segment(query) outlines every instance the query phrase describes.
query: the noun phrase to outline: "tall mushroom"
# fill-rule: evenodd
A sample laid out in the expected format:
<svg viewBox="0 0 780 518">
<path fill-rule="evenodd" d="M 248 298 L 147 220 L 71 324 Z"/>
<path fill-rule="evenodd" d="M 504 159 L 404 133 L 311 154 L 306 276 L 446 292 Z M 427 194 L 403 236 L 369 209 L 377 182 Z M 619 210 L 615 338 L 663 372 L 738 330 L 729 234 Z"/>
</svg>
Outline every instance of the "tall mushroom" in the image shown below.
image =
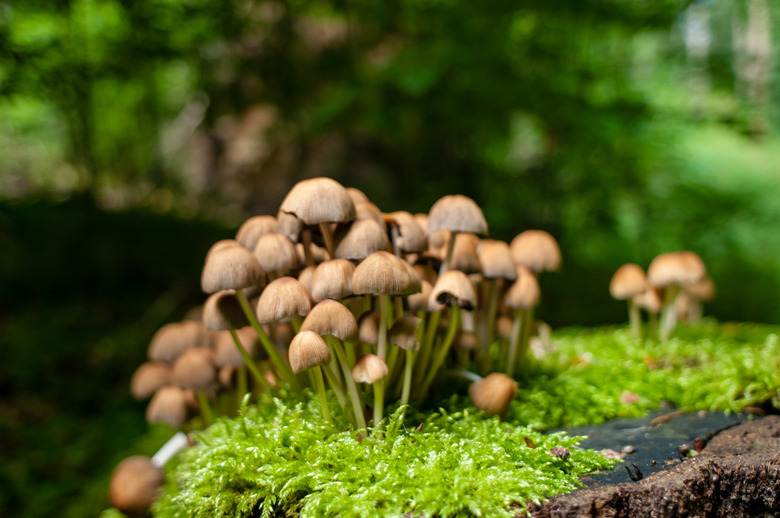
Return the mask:
<svg viewBox="0 0 780 518">
<path fill-rule="evenodd" d="M 612 297 L 618 300 L 626 300 L 628 305 L 629 319 L 633 334 L 637 339 L 641 338 L 641 320 L 638 307 L 634 303 L 634 297 L 645 292 L 647 284 L 646 277 L 643 269 L 638 265 L 634 263 L 626 263 L 617 270 L 610 281 L 609 290 Z"/>
<path fill-rule="evenodd" d="M 439 230 L 451 230 L 447 253 L 440 270 L 440 275 L 448 270 L 452 256 L 456 238 L 458 232 L 466 232 L 474 234 L 486 234 L 488 229 L 487 223 L 481 209 L 472 199 L 462 195 L 447 195 L 436 201 L 429 211 L 427 224 L 426 235 L 430 235 Z"/>
</svg>

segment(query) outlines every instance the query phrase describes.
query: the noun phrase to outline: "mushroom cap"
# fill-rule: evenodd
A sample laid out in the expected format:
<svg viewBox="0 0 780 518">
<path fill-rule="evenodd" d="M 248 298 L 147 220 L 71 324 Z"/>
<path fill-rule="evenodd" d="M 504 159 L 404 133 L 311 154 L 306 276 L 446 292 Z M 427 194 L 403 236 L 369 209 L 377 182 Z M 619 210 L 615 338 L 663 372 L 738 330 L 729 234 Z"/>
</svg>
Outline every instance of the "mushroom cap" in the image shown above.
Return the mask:
<svg viewBox="0 0 780 518">
<path fill-rule="evenodd" d="M 268 284 L 259 299 L 257 306 L 257 316 L 260 323 L 269 323 L 288 319 L 295 315 L 306 316 L 310 310 L 312 303 L 311 295 L 304 285 L 292 277 L 281 277 Z"/>
<path fill-rule="evenodd" d="M 430 303 L 431 301 L 431 294 L 434 287 L 428 281 L 424 280 L 421 283 L 421 292 L 407 296 L 407 301 L 410 311 L 417 312 L 421 311 L 426 312 L 441 309 L 443 306 L 437 303 L 435 307 L 431 307 Z"/>
<path fill-rule="evenodd" d="M 212 350 L 204 347 L 190 348 L 176 360 L 171 369 L 171 383 L 179 386 L 183 388 L 188 388 L 197 391 L 202 391 L 211 388 L 216 379 L 216 370 L 213 359 L 214 355 Z"/>
<path fill-rule="evenodd" d="M 420 225 L 417 220 L 411 213 L 404 211 L 397 211 L 389 214 L 398 226 L 398 238 L 396 243 L 399 249 L 404 252 L 421 252 L 427 249 L 428 244 L 425 234 L 425 230 Z"/>
<path fill-rule="evenodd" d="M 369 353 L 364 355 L 357 361 L 352 370 L 352 376 L 355 381 L 362 383 L 368 383 L 372 384 L 386 378 L 389 374 L 389 370 L 387 365 L 384 360 L 373 354 Z"/>
<path fill-rule="evenodd" d="M 426 232 L 427 236 L 437 230 L 446 230 L 479 234 L 487 234 L 488 227 L 482 211 L 478 205 L 471 198 L 461 195 L 447 195 L 436 201 L 429 211 Z"/>
<path fill-rule="evenodd" d="M 445 305 L 454 302 L 464 309 L 473 309 L 477 304 L 477 297 L 476 292 L 471 282 L 463 271 L 456 270 L 448 270 L 438 278 L 436 283 L 433 288 L 431 295 L 432 300 Z"/>
<path fill-rule="evenodd" d="M 335 236 L 336 242 L 335 254 L 336 258 L 358 260 L 364 259 L 374 252 L 387 249 L 389 245 L 389 241 L 384 226 L 371 219 L 358 219 L 344 226 L 340 226 Z"/>
<path fill-rule="evenodd" d="M 655 257 L 648 268 L 647 277 L 648 282 L 654 286 L 659 287 L 665 287 L 671 285 L 679 285 L 698 282 L 706 276 L 706 268 L 700 257 L 693 252 L 685 251 L 671 252 L 661 254 Z"/>
<path fill-rule="evenodd" d="M 356 211 L 356 219 L 360 220 L 369 219 L 374 221 L 384 228 L 385 224 L 382 212 L 375 204 L 368 201 L 364 202 L 356 203 L 355 207 Z"/>
<path fill-rule="evenodd" d="M 224 239 L 216 242 L 210 247 L 205 256 L 204 262 L 208 260 L 209 257 L 216 252 L 229 248 L 236 247 L 236 246 L 241 247 L 243 246 L 237 240 L 231 239 Z"/>
<path fill-rule="evenodd" d="M 147 513 L 160 491 L 165 482 L 165 475 L 162 469 L 156 466 L 150 458 L 138 455 L 129 457 L 120 462 L 114 470 L 111 477 L 109 488 L 109 497 L 112 505 L 123 513 L 130 515 L 143 515 Z"/>
<path fill-rule="evenodd" d="M 236 236 L 236 241 L 249 250 L 254 250 L 257 242 L 263 235 L 273 232 L 277 232 L 278 224 L 276 218 L 270 215 L 261 215 L 251 217 L 244 222 L 239 229 Z"/>
<path fill-rule="evenodd" d="M 658 313 L 662 308 L 663 303 L 660 295 L 658 289 L 648 283 L 644 292 L 633 297 L 633 301 L 634 305 L 651 313 Z"/>
<path fill-rule="evenodd" d="M 325 365 L 331 361 L 331 356 L 329 348 L 323 338 L 315 332 L 301 330 L 293 339 L 289 348 L 289 360 L 293 373 L 297 373 L 312 367 Z"/>
<path fill-rule="evenodd" d="M 242 246 L 226 246 L 209 254 L 202 270 L 201 287 L 205 293 L 213 293 L 221 290 L 246 288 L 263 284 L 264 270 L 255 256 Z"/>
<path fill-rule="evenodd" d="M 400 262 L 404 267 L 406 269 L 410 279 L 410 285 L 408 290 L 405 294 L 410 295 L 420 293 L 422 289 L 422 280 L 421 278 L 413 266 L 408 262 L 405 259 L 399 258 Z"/>
<path fill-rule="evenodd" d="M 481 272 L 481 265 L 476 246 L 478 239 L 474 234 L 460 232 L 456 234 L 451 261 L 449 268 L 456 269 L 468 274 Z"/>
<path fill-rule="evenodd" d="M 311 265 L 306 267 L 298 273 L 298 279 L 312 294 L 312 282 L 314 273 L 318 267 L 318 265 Z"/>
<path fill-rule="evenodd" d="M 473 331 L 461 330 L 455 335 L 455 337 L 452 345 L 458 349 L 469 350 L 474 350 L 478 348 L 479 344 L 476 334 Z"/>
<path fill-rule="evenodd" d="M 131 379 L 131 393 L 135 399 L 141 400 L 150 397 L 159 389 L 169 383 L 170 379 L 170 365 L 161 362 L 149 361 L 140 365 L 134 373 Z"/>
<path fill-rule="evenodd" d="M 282 234 L 274 232 L 270 232 L 259 238 L 253 252 L 256 257 L 265 271 L 287 271 L 299 267 L 299 259 L 295 245 L 288 237 Z"/>
<path fill-rule="evenodd" d="M 360 190 L 356 188 L 352 187 L 345 187 L 348 194 L 353 201 L 356 206 L 360 203 L 368 202 L 370 201 L 366 195 Z"/>
<path fill-rule="evenodd" d="M 202 323 L 191 321 L 183 321 L 166 324 L 159 329 L 152 338 L 148 350 L 148 359 L 169 363 L 173 363 L 183 352 L 192 347 L 198 347 L 207 345 L 210 340 Z"/>
<path fill-rule="evenodd" d="M 631 298 L 645 291 L 647 283 L 644 271 L 640 266 L 634 263 L 626 263 L 617 270 L 610 281 L 609 290 L 612 297 L 619 300 L 623 300 Z"/>
<path fill-rule="evenodd" d="M 502 241 L 489 239 L 481 239 L 476 247 L 483 276 L 487 279 L 496 279 L 501 278 L 514 281 L 517 275 L 515 264 L 512 258 L 511 252 L 508 244 Z"/>
<path fill-rule="evenodd" d="M 412 279 L 400 259 L 386 251 L 377 251 L 365 258 L 355 269 L 352 280 L 352 289 L 355 294 L 383 294 L 402 295 L 410 292 Z"/>
<path fill-rule="evenodd" d="M 469 394 L 474 404 L 479 410 L 483 410 L 489 415 L 495 415 L 504 416 L 517 390 L 517 383 L 513 379 L 502 373 L 492 373 L 481 380 L 472 384 L 469 388 Z"/>
<path fill-rule="evenodd" d="M 496 333 L 502 338 L 508 340 L 512 337 L 513 319 L 506 315 L 501 315 L 496 319 L 495 323 Z"/>
<path fill-rule="evenodd" d="M 706 277 L 699 281 L 692 283 L 685 283 L 683 286 L 683 291 L 687 293 L 695 299 L 706 302 L 710 301 L 715 297 L 716 289 L 713 281 L 710 277 Z"/>
<path fill-rule="evenodd" d="M 249 323 L 233 290 L 224 290 L 211 294 L 204 305 L 203 316 L 203 322 L 206 329 L 217 330 L 225 330 L 241 328 L 248 325 Z"/>
<path fill-rule="evenodd" d="M 297 243 L 301 232 L 304 226 L 300 219 L 294 214 L 288 213 L 280 210 L 277 215 L 277 232 L 286 236 L 295 243 Z"/>
<path fill-rule="evenodd" d="M 358 321 L 359 333 L 359 341 L 362 343 L 376 345 L 378 341 L 378 337 L 380 317 L 379 313 L 376 311 L 367 311 L 361 315 Z"/>
<path fill-rule="evenodd" d="M 396 320 L 388 332 L 388 340 L 391 344 L 396 345 L 406 350 L 418 350 L 420 346 L 417 336 L 418 329 L 422 321 L 418 317 L 411 315 L 404 315 Z"/>
<path fill-rule="evenodd" d="M 159 389 L 154 395 L 147 406 L 146 413 L 146 420 L 150 423 L 161 422 L 166 423 L 172 427 L 178 427 L 184 424 L 187 419 L 187 405 L 185 391 L 177 386 L 172 385 L 168 385 Z"/>
<path fill-rule="evenodd" d="M 331 335 L 343 341 L 354 342 L 358 336 L 358 325 L 354 316 L 346 306 L 334 300 L 326 299 L 314 306 L 300 327 L 300 331 L 312 331 L 320 335 Z"/>
<path fill-rule="evenodd" d="M 513 283 L 505 296 L 504 301 L 507 307 L 515 309 L 521 308 L 525 309 L 529 309 L 538 304 L 540 297 L 540 290 L 538 282 L 535 276 L 526 268 L 518 265 L 517 270 L 518 275 L 517 280 Z"/>
<path fill-rule="evenodd" d="M 340 183 L 330 178 L 320 177 L 300 181 L 290 190 L 282 202 L 280 210 L 284 212 L 293 214 L 306 225 L 312 225 L 329 222 L 346 222 L 356 218 L 355 205 L 345 188 Z"/>
<path fill-rule="evenodd" d="M 518 265 L 524 266 L 533 272 L 538 274 L 543 271 L 555 271 L 560 267 L 561 261 L 561 252 L 558 244 L 551 234 L 542 230 L 527 230 L 515 236 L 510 245 L 510 249 L 514 262 Z"/>
<path fill-rule="evenodd" d="M 338 299 L 352 295 L 352 278 L 355 269 L 355 265 L 349 261 L 344 259 L 332 259 L 320 263 L 313 272 L 311 279 L 311 286 L 310 290 L 313 300 L 317 302 L 327 299 Z"/>
</svg>

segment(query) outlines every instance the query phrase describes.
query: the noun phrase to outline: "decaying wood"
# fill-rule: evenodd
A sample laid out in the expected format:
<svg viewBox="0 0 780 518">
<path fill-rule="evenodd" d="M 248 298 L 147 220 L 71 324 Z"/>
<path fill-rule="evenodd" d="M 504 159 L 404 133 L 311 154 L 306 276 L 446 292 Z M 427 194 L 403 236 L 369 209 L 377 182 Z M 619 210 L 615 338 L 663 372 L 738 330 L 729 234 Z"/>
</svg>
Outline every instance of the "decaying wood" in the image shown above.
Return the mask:
<svg viewBox="0 0 780 518">
<path fill-rule="evenodd" d="M 681 517 L 685 516 L 704 517 L 767 517 L 780 515 L 780 416 L 765 417 L 730 428 L 712 437 L 698 455 L 634 483 L 594 486 L 556 497 L 541 505 L 532 507 L 533 516 L 540 518 L 555 517 Z"/>
</svg>

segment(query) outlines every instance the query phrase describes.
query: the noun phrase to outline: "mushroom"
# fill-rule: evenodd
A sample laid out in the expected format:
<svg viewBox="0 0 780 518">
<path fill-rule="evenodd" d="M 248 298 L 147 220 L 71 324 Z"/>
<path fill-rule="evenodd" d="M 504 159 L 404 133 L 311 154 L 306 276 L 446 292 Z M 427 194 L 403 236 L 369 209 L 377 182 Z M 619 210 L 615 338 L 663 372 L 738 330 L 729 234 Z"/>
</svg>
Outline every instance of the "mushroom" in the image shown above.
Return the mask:
<svg viewBox="0 0 780 518">
<path fill-rule="evenodd" d="M 109 487 L 109 497 L 112 505 L 121 512 L 130 515 L 143 515 L 147 514 L 152 504 L 159 494 L 165 481 L 165 475 L 162 469 L 154 464 L 150 458 L 140 455 L 136 455 L 125 459 L 117 465 L 112 474 Z"/>
<path fill-rule="evenodd" d="M 269 278 L 276 278 L 285 274 L 289 271 L 299 267 L 299 258 L 294 243 L 286 236 L 282 234 L 274 232 L 270 232 L 259 238 L 253 252 L 263 268 L 269 274 Z"/>
<path fill-rule="evenodd" d="M 485 302 L 482 308 L 482 313 L 477 329 L 481 346 L 480 353 L 482 357 L 482 368 L 485 373 L 492 369 L 492 360 L 489 349 L 494 337 L 494 329 L 500 289 L 506 281 L 514 281 L 517 277 L 517 272 L 508 243 L 499 240 L 483 239 L 477 244 L 477 251 L 482 270 Z"/>
<path fill-rule="evenodd" d="M 290 345 L 289 352 L 290 363 L 293 373 L 297 374 L 303 370 L 312 369 L 317 392 L 319 396 L 323 418 L 332 425 L 332 419 L 327 401 L 322 370 L 322 366 L 328 364 L 331 360 L 331 355 L 328 346 L 323 338 L 313 331 L 300 331 L 293 339 Z"/>
<path fill-rule="evenodd" d="M 638 307 L 634 303 L 634 297 L 645 292 L 647 285 L 646 277 L 643 269 L 638 265 L 634 263 L 628 263 L 621 266 L 615 273 L 610 281 L 609 290 L 612 297 L 618 300 L 626 300 L 628 305 L 629 319 L 633 334 L 637 338 L 641 338 L 641 320 Z"/>
<path fill-rule="evenodd" d="M 388 334 L 388 339 L 390 343 L 396 345 L 405 351 L 405 363 L 403 381 L 402 395 L 400 405 L 408 404 L 412 378 L 412 372 L 414 360 L 414 353 L 419 349 L 420 345 L 419 333 L 422 320 L 416 316 L 406 315 L 398 319 L 393 325 Z"/>
<path fill-rule="evenodd" d="M 540 291 L 536 277 L 525 266 L 517 266 L 517 279 L 510 288 L 504 299 L 505 306 L 514 310 L 514 321 L 506 361 L 506 373 L 509 377 L 513 376 L 516 367 L 523 364 L 525 359 L 533 316 L 532 311 L 534 306 L 539 303 Z"/>
<path fill-rule="evenodd" d="M 510 377 L 501 373 L 491 373 L 483 379 L 472 384 L 469 388 L 469 395 L 477 408 L 484 411 L 489 415 L 497 415 L 505 418 L 510 404 L 516 393 L 517 389 L 517 383 Z"/>
<path fill-rule="evenodd" d="M 692 251 L 680 251 L 661 254 L 654 259 L 648 268 L 647 279 L 652 286 L 665 289 L 663 308 L 662 307 L 660 338 L 664 342 L 668 339 L 676 324 L 676 314 L 674 310 L 674 302 L 683 284 L 701 281 L 706 275 L 706 268 L 700 257 Z"/>
<path fill-rule="evenodd" d="M 445 259 L 441 265 L 440 274 L 445 272 L 449 267 L 458 232 L 466 232 L 474 234 L 487 234 L 487 223 L 481 209 L 472 199 L 462 195 L 447 195 L 436 201 L 429 211 L 426 232 L 428 236 L 439 230 L 447 230 L 451 231 L 448 248 Z"/>
<path fill-rule="evenodd" d="M 131 393 L 134 398 L 141 400 L 149 397 L 162 387 L 168 384 L 170 380 L 170 366 L 162 362 L 151 361 L 141 364 L 135 371 L 131 379 Z"/>
<path fill-rule="evenodd" d="M 549 233 L 541 230 L 526 230 L 515 237 L 510 244 L 510 248 L 514 262 L 518 265 L 524 266 L 536 275 L 544 271 L 555 271 L 560 267 L 561 261 L 561 253 L 557 242 Z"/>
<path fill-rule="evenodd" d="M 340 299 L 352 295 L 352 278 L 355 269 L 355 265 L 349 261 L 344 259 L 332 259 L 319 264 L 314 271 L 311 277 L 310 286 L 310 290 L 312 297 L 315 302 L 319 302 L 325 299 Z"/>
<path fill-rule="evenodd" d="M 375 355 L 368 353 L 360 358 L 356 363 L 352 370 L 352 378 L 358 382 L 371 384 L 374 391 L 374 427 L 379 426 L 382 419 L 382 411 L 384 400 L 384 384 L 383 380 L 388 377 L 389 373 L 388 367 L 384 360 Z M 380 409 L 377 413 L 377 408 Z"/>
<path fill-rule="evenodd" d="M 172 385 L 168 385 L 161 388 L 156 392 L 147 406 L 146 415 L 146 420 L 150 423 L 163 422 L 172 427 L 178 427 L 184 424 L 187 419 L 187 409 L 186 396 L 184 390 L 179 387 Z"/>
<path fill-rule="evenodd" d="M 276 218 L 269 215 L 252 216 L 244 222 L 239 229 L 236 235 L 236 241 L 249 250 L 254 250 L 257 242 L 263 235 L 273 232 L 277 232 L 278 226 Z"/>
</svg>

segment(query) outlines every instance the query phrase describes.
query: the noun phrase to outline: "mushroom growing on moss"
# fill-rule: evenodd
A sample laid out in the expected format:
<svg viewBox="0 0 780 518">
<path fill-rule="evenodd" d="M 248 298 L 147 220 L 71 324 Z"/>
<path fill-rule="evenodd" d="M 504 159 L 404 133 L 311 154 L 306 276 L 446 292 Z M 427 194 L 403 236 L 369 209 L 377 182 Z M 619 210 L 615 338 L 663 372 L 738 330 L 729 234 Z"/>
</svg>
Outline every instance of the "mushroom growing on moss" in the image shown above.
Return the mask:
<svg viewBox="0 0 780 518">
<path fill-rule="evenodd" d="M 643 294 L 647 288 L 647 280 L 643 269 L 638 265 L 634 263 L 628 263 L 621 266 L 615 273 L 610 281 L 609 290 L 612 297 L 618 300 L 626 300 L 628 305 L 629 319 L 633 334 L 637 338 L 641 338 L 641 320 L 638 307 L 634 303 L 634 297 Z"/>
</svg>

